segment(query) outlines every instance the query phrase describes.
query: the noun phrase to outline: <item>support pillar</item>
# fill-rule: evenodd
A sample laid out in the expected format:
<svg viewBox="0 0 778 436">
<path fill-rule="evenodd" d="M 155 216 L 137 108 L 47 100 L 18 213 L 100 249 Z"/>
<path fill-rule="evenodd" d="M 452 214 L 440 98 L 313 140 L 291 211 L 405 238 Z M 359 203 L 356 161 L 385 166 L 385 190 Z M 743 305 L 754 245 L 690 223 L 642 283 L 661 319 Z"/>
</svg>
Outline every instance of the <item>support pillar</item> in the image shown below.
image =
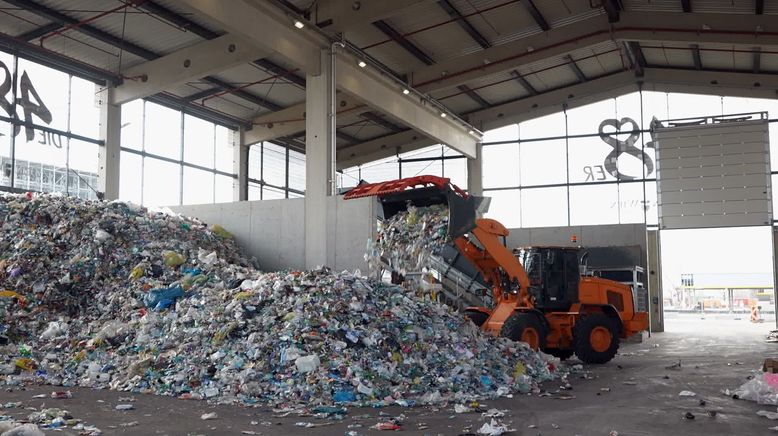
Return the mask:
<svg viewBox="0 0 778 436">
<path fill-rule="evenodd" d="M 98 156 L 99 167 L 98 172 L 98 190 L 105 200 L 114 200 L 119 198 L 120 186 L 120 167 L 121 125 L 121 106 L 110 104 L 114 88 L 105 88 L 99 95 L 100 117 L 100 139 L 105 143 L 99 147 Z"/>
<path fill-rule="evenodd" d="M 660 234 L 658 230 L 647 230 L 647 260 L 648 274 L 647 279 L 649 300 L 648 305 L 650 325 L 649 327 L 651 332 L 664 332 L 664 326 L 663 299 L 660 243 Z"/>
<path fill-rule="evenodd" d="M 773 289 L 774 299 L 773 297 L 774 305 L 773 303 L 776 328 L 778 328 L 778 227 L 772 227 L 773 237 L 773 272 L 774 278 Z"/>
<path fill-rule="evenodd" d="M 233 201 L 248 201 L 248 186 L 249 156 L 250 146 L 245 143 L 245 129 L 241 127 L 235 134 L 233 150 L 233 172 L 238 176 L 233 181 Z"/>
<path fill-rule="evenodd" d="M 479 196 L 483 195 L 483 172 L 482 149 L 482 144 L 478 143 L 476 146 L 476 155 L 475 159 L 467 158 L 467 170 L 468 192 L 473 195 Z"/>
<path fill-rule="evenodd" d="M 328 197 L 332 195 L 332 180 L 333 156 L 335 145 L 332 119 L 333 77 L 329 51 L 322 51 L 320 55 L 321 63 L 321 73 L 315 76 L 310 74 L 306 76 L 306 178 L 305 203 L 305 268 L 310 269 L 327 264 L 328 241 L 334 238 L 328 238 Z"/>
</svg>

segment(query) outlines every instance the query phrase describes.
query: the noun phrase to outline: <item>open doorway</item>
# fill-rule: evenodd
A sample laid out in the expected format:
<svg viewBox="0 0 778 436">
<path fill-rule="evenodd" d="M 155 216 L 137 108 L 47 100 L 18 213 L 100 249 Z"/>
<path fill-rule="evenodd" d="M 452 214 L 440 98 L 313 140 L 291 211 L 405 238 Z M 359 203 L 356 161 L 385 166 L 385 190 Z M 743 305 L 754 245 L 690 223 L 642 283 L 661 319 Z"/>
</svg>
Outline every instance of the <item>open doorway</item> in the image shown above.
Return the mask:
<svg viewBox="0 0 778 436">
<path fill-rule="evenodd" d="M 768 226 L 673 230 L 660 231 L 665 331 L 694 331 L 700 328 L 732 328 L 762 332 L 775 325 L 775 299 L 774 295 L 772 229 Z M 762 322 L 751 322 L 754 315 Z"/>
</svg>

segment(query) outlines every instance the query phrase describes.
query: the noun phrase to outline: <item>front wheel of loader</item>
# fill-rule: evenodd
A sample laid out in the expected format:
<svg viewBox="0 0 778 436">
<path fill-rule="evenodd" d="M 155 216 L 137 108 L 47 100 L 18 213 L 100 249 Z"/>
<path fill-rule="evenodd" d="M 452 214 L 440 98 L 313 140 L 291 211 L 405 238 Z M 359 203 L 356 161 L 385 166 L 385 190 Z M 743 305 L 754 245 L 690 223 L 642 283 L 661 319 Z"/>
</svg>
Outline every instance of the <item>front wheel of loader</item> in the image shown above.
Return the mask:
<svg viewBox="0 0 778 436">
<path fill-rule="evenodd" d="M 536 351 L 545 347 L 546 343 L 546 338 L 548 333 L 544 325 L 538 316 L 534 313 L 516 312 L 505 321 L 499 335 L 516 341 L 521 341 L 527 343 L 532 349 Z"/>
<path fill-rule="evenodd" d="M 616 355 L 619 345 L 618 327 L 615 320 L 601 313 L 593 313 L 595 314 L 583 315 L 578 318 L 573 329 L 573 338 L 575 353 L 580 360 L 586 363 L 595 364 L 600 364 L 608 362 Z"/>
<path fill-rule="evenodd" d="M 465 310 L 464 314 L 466 318 L 475 324 L 479 328 L 485 323 L 489 316 L 488 314 L 475 310 Z"/>
</svg>

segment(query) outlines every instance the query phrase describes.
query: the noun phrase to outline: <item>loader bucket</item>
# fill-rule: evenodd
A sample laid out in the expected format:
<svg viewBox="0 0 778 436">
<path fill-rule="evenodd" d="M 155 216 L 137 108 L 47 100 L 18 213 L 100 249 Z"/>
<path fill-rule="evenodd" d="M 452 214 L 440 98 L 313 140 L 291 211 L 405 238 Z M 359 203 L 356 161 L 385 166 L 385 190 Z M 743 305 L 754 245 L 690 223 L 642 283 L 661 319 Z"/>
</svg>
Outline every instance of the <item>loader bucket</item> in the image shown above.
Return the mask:
<svg viewBox="0 0 778 436">
<path fill-rule="evenodd" d="M 429 187 L 410 190 L 384 196 L 380 198 L 383 209 L 383 218 L 388 219 L 400 212 L 407 210 L 408 206 L 425 207 L 442 204 L 447 205 L 449 212 L 448 234 L 450 238 L 454 239 L 467 233 L 476 226 L 477 213 L 488 207 L 490 198 L 471 196 L 464 198 L 449 189 L 442 189 L 435 187 Z"/>
<path fill-rule="evenodd" d="M 367 197 L 378 197 L 383 207 L 383 218 L 387 220 L 399 212 L 407 210 L 408 206 L 425 207 L 436 205 L 448 205 L 449 215 L 448 235 L 453 239 L 463 236 L 476 226 L 476 219 L 479 213 L 485 213 L 488 209 L 490 202 L 490 198 L 472 196 L 450 183 L 450 179 L 436 176 L 416 176 L 414 177 L 371 184 L 361 184 L 345 194 L 343 198 L 348 199 Z"/>
</svg>

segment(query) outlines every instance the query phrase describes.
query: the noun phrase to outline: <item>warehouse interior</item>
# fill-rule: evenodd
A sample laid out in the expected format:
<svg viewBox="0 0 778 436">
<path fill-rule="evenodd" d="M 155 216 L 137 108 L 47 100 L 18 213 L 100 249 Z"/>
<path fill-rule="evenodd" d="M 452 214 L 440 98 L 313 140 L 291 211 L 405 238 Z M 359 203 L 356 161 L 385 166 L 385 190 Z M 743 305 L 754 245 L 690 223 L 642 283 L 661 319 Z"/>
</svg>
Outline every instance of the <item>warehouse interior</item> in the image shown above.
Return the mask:
<svg viewBox="0 0 778 436">
<path fill-rule="evenodd" d="M 0 216 L 0 387 L 0 435 L 36 435 L 56 429 L 66 434 L 377 434 L 385 429 L 417 434 L 767 434 L 777 430 L 778 382 L 776 297 L 778 238 L 772 189 L 778 174 L 778 47 L 778 1 L 748 0 L 0 0 Z M 531 261 L 555 263 L 553 256 L 577 259 L 572 303 L 529 293 L 552 275 L 532 276 Z M 614 355 L 597 362 L 577 348 L 584 323 L 601 315 L 617 320 L 604 349 Z M 626 304 L 609 288 L 603 311 L 586 305 L 603 283 L 623 286 Z M 446 246 L 428 231 L 442 221 L 424 207 L 445 204 Z M 519 313 L 539 319 L 514 337 L 504 330 Z M 420 324 L 387 324 L 402 312 Z M 441 326 L 454 327 L 444 337 L 420 333 Z M 159 290 L 182 292 L 150 302 L 147 296 Z M 342 363 L 323 349 L 345 345 Z M 398 288 L 415 309 L 398 307 Z M 459 233 L 453 225 L 464 214 L 468 225 Z M 528 344 L 516 349 L 493 336 Z M 472 366 L 454 356 L 466 349 Z M 495 361 L 515 352 L 520 362 Z M 324 334 L 338 324 L 339 337 Z M 344 301 L 329 300 L 337 288 Z"/>
</svg>

